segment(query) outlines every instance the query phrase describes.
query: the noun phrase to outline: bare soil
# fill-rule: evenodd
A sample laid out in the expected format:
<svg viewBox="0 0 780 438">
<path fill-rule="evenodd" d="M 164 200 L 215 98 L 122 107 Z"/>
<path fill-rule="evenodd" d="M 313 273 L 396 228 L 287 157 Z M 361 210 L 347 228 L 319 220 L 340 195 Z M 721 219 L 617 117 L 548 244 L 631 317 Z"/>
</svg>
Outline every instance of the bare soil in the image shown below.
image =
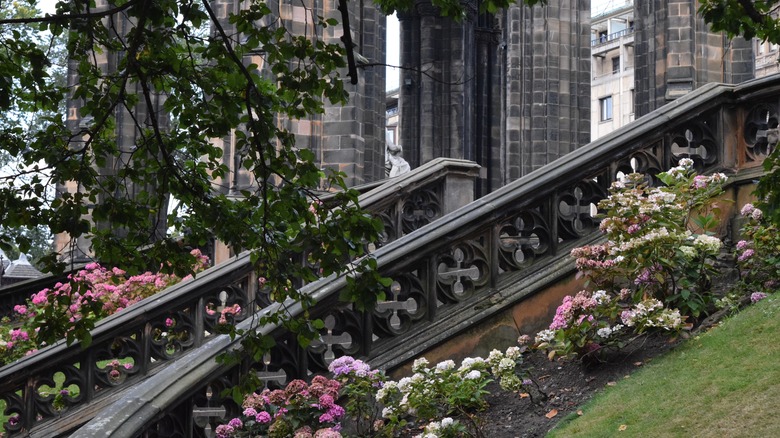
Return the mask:
<svg viewBox="0 0 780 438">
<path fill-rule="evenodd" d="M 678 342 L 659 336 L 651 336 L 636 340 L 631 347 L 598 361 L 591 362 L 556 360 L 550 361 L 542 352 L 534 351 L 526 354 L 526 363 L 531 367 L 533 378 L 537 383 L 542 396 L 522 395 L 501 390 L 495 382 L 488 387 L 490 394 L 486 397 L 490 407 L 479 415 L 483 436 L 489 438 L 521 438 L 542 437 L 562 419 L 571 413 L 576 412 L 580 406 L 590 399 L 598 392 L 622 379 L 675 346 Z"/>
</svg>

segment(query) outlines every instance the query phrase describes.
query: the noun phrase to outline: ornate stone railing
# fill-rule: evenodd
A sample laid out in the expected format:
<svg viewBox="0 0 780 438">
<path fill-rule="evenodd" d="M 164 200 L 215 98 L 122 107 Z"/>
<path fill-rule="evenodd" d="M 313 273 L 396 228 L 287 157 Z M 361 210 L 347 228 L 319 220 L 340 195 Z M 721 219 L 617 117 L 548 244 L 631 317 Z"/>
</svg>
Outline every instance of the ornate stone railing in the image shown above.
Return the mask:
<svg viewBox="0 0 780 438">
<path fill-rule="evenodd" d="M 197 350 L 214 335 L 221 309 L 237 304 L 244 310 L 238 317 L 239 322 L 254 310 L 257 281 L 247 255 L 241 256 L 198 274 L 197 279 L 181 283 L 101 322 L 92 334 L 92 342 L 86 349 L 77 344 L 67 346 L 62 342 L 0 369 L 0 397 L 6 405 L 4 414 L 15 419 L 3 425 L 10 436 L 54 436 L 65 435 L 113 402 L 124 399 L 126 389 L 158 373 L 187 354 L 187 361 L 198 360 L 187 353 Z M 388 242 L 434 220 L 455 208 L 454 202 L 467 203 L 473 199 L 474 182 L 480 166 L 464 160 L 439 159 L 401 177 L 390 180 L 360 197 L 361 206 L 383 218 Z M 454 186 L 462 190 L 460 197 L 446 198 L 442 195 Z"/>
<path fill-rule="evenodd" d="M 597 220 L 592 216 L 596 202 L 604 197 L 610 184 L 622 173 L 634 171 L 653 173 L 667 169 L 683 157 L 691 157 L 700 172 L 723 171 L 733 174 L 758 167 L 766 154 L 780 114 L 780 77 L 773 77 L 738 86 L 708 85 L 614 133 L 580 149 L 531 174 L 438 220 L 434 225 L 417 230 L 376 250 L 375 255 L 380 273 L 394 280 L 386 300 L 372 313 L 358 313 L 336 299 L 345 279 L 329 277 L 303 287 L 319 301 L 314 315 L 326 320 L 321 342 L 303 351 L 294 339 L 274 326 L 258 327 L 260 332 L 274 335 L 277 343 L 265 361 L 228 368 L 215 362 L 214 357 L 238 344 L 221 335 L 198 349 L 198 353 L 173 364 L 125 393 L 123 399 L 99 414 L 72 436 L 203 436 L 216 416 L 236 409 L 230 401 L 219 399 L 220 390 L 233 384 L 241 373 L 255 372 L 264 379 L 281 381 L 324 371 L 331 357 L 351 353 L 368 359 L 373 366 L 392 369 L 456 333 L 470 327 L 524 298 L 550 281 L 573 272 L 572 262 L 565 259 L 569 248 L 594 238 Z M 243 321 L 243 328 L 251 327 L 250 321 Z"/>
</svg>

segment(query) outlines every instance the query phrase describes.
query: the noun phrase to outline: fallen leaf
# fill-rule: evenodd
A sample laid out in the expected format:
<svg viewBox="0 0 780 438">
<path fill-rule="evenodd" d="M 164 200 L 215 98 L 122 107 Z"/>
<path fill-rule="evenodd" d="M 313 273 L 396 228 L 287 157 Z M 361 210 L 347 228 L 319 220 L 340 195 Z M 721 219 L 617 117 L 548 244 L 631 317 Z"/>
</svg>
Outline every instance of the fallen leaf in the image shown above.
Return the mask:
<svg viewBox="0 0 780 438">
<path fill-rule="evenodd" d="M 577 413 L 578 416 L 582 416 L 584 413 L 582 410 L 578 410 Z"/>
<path fill-rule="evenodd" d="M 556 416 L 558 413 L 557 409 L 553 409 L 546 414 L 545 415 L 546 418 L 550 419 Z"/>
<path fill-rule="evenodd" d="M 621 431 L 625 431 L 627 429 L 627 425 L 623 424 L 619 426 L 618 430 Z"/>
<path fill-rule="evenodd" d="M 633 363 L 635 366 L 639 366 L 643 365 L 643 362 L 642 361 L 638 361 Z"/>
<path fill-rule="evenodd" d="M 614 381 L 609 381 L 611 382 L 607 382 L 607 386 L 615 386 L 617 383 Z"/>
<path fill-rule="evenodd" d="M 527 398 L 531 396 L 527 393 L 520 393 L 520 398 Z"/>
</svg>

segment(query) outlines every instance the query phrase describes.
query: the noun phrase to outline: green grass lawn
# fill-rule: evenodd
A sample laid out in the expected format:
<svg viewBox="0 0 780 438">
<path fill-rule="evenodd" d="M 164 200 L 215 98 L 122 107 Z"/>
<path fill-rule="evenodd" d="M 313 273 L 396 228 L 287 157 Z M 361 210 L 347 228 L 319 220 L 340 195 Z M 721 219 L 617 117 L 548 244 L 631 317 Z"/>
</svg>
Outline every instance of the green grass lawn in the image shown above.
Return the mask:
<svg viewBox="0 0 780 438">
<path fill-rule="evenodd" d="M 567 417 L 547 437 L 780 437 L 780 415 L 777 408 L 780 395 L 780 294 L 775 294 L 748 308 L 706 333 L 689 340 L 669 354 L 650 363 L 641 370 L 598 395 L 581 409 L 584 415 Z"/>
</svg>

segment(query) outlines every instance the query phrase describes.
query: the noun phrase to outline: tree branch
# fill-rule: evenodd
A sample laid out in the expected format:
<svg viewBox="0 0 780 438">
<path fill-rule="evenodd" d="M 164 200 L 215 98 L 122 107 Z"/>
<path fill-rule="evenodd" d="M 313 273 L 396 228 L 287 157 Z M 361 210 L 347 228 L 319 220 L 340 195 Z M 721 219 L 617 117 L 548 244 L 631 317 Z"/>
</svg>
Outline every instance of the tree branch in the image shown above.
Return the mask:
<svg viewBox="0 0 780 438">
<path fill-rule="evenodd" d="M 752 20 L 757 23 L 764 23 L 768 17 L 760 13 L 755 7 L 755 6 L 751 0 L 738 0 L 738 2 L 742 7 L 748 17 Z"/>
<path fill-rule="evenodd" d="M 51 23 L 63 20 L 70 20 L 88 18 L 101 18 L 121 12 L 134 6 L 142 0 L 131 0 L 123 5 L 102 11 L 73 14 L 54 14 L 56 15 L 47 14 L 43 17 L 20 18 L 6 19 L 0 19 L 0 25 L 7 24 L 22 24 L 45 23 Z"/>
</svg>

